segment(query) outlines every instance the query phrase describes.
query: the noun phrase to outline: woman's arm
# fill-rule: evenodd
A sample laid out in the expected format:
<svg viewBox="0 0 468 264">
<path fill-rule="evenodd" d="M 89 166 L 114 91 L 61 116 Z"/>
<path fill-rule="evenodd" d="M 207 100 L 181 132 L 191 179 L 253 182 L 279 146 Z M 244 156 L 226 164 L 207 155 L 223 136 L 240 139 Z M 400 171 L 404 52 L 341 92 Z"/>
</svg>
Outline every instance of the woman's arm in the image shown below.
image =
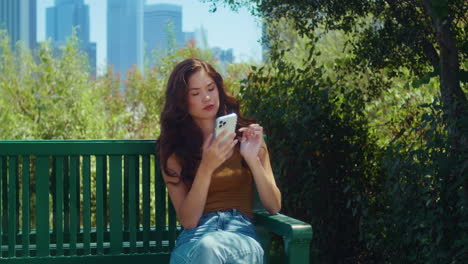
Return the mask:
<svg viewBox="0 0 468 264">
<path fill-rule="evenodd" d="M 276 184 L 270 162 L 268 151 L 265 143 L 263 139 L 263 128 L 257 124 L 253 124 L 248 127 L 240 130 L 243 134 L 241 141 L 241 153 L 246 161 L 253 175 L 257 188 L 260 200 L 265 209 L 271 214 L 275 214 L 279 212 L 281 208 L 281 193 Z"/>
<path fill-rule="evenodd" d="M 220 143 L 222 133 L 211 145 L 212 136 L 208 136 L 203 145 L 203 152 L 202 159 L 198 168 L 193 182 L 191 188 L 187 186 L 182 182 L 180 177 L 182 169 L 181 165 L 174 153 L 168 160 L 167 165 L 168 170 L 179 176 L 175 182 L 174 177 L 168 176 L 163 170 L 163 175 L 168 191 L 170 197 L 175 209 L 180 222 L 183 227 L 187 229 L 195 228 L 198 224 L 200 218 L 203 213 L 212 176 L 214 170 L 232 155 L 232 150 L 238 140 L 233 140 L 236 133 L 232 133 L 231 137 Z"/>
</svg>

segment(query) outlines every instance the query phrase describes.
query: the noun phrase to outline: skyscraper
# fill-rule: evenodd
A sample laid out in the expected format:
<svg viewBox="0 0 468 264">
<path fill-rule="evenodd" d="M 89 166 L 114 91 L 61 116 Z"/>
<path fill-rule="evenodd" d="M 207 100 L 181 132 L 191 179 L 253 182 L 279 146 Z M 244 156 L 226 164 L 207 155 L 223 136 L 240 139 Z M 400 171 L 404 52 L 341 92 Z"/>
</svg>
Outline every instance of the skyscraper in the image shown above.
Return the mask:
<svg viewBox="0 0 468 264">
<path fill-rule="evenodd" d="M 14 47 L 15 43 L 20 40 L 23 41 L 26 46 L 33 49 L 36 45 L 36 0 L 0 0 L 0 29 L 5 29 L 9 35 L 11 46 Z"/>
<path fill-rule="evenodd" d="M 76 30 L 76 35 L 80 41 L 80 48 L 87 53 L 89 62 L 91 67 L 91 72 L 95 75 L 96 63 L 96 43 L 91 43 L 89 38 L 90 32 L 89 6 L 85 4 L 83 0 L 55 0 L 55 6 L 47 8 L 46 13 L 46 37 L 52 39 L 55 47 L 58 47 L 65 44 L 66 40 L 71 36 L 74 27 Z"/>
<path fill-rule="evenodd" d="M 172 48 L 183 46 L 185 41 L 185 37 L 182 31 L 182 7 L 177 5 L 167 4 L 156 4 L 152 5 L 145 5 L 144 14 L 144 32 L 145 54 L 146 58 L 151 58 L 152 52 L 154 50 L 163 54 Z"/>
<path fill-rule="evenodd" d="M 221 64 L 224 64 L 233 63 L 234 56 L 233 55 L 233 49 L 227 49 L 225 50 L 219 47 L 215 47 L 211 49 L 213 53 L 213 57 L 217 59 Z"/>
<path fill-rule="evenodd" d="M 46 13 L 46 32 L 47 38 L 52 38 L 53 41 L 65 42 L 67 38 L 71 36 L 73 27 L 76 27 L 76 36 L 84 43 L 89 43 L 89 9 L 88 5 L 85 5 L 83 0 L 55 0 L 55 6 L 53 7 L 47 8 Z"/>
<path fill-rule="evenodd" d="M 120 74 L 123 78 L 124 73 L 135 65 L 141 69 L 143 65 L 143 7 L 144 3 L 143 0 L 107 0 L 107 53 L 108 65 L 112 66 L 115 72 Z"/>
</svg>

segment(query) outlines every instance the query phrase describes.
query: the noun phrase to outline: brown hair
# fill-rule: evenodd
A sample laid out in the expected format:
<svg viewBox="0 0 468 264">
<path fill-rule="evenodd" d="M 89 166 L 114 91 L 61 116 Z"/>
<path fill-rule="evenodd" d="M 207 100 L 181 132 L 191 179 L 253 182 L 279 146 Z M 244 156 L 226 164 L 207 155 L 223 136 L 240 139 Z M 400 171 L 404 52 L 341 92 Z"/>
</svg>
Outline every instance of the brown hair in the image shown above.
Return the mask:
<svg viewBox="0 0 468 264">
<path fill-rule="evenodd" d="M 165 94 L 165 102 L 161 116 L 161 133 L 159 138 L 158 153 L 163 171 L 169 176 L 177 177 L 189 186 L 191 186 L 202 157 L 203 136 L 201 130 L 188 113 L 187 99 L 188 91 L 188 80 L 191 75 L 202 70 L 206 72 L 213 80 L 218 88 L 219 96 L 219 108 L 216 116 L 221 116 L 230 113 L 236 113 L 238 117 L 236 129 L 236 134 L 239 127 L 247 126 L 255 121 L 242 117 L 239 112 L 239 105 L 236 98 L 226 92 L 221 75 L 209 64 L 202 60 L 194 58 L 189 58 L 177 64 L 171 74 L 168 81 Z M 182 168 L 180 175 L 178 175 L 167 167 L 168 158 L 174 153 Z"/>
</svg>

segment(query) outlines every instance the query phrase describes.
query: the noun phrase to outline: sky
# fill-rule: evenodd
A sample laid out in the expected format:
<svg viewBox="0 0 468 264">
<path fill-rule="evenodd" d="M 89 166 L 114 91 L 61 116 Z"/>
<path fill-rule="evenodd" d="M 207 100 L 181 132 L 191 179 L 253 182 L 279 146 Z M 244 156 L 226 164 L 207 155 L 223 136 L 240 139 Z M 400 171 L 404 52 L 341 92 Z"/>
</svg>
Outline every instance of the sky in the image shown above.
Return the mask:
<svg viewBox="0 0 468 264">
<path fill-rule="evenodd" d="M 235 12 L 219 3 L 216 13 L 209 12 L 212 3 L 204 3 L 199 0 L 147 0 L 146 4 L 156 4 L 161 3 L 176 4 L 182 6 L 182 30 L 185 32 L 192 32 L 202 27 L 206 30 L 207 41 L 209 47 L 219 47 L 223 49 L 232 48 L 236 62 L 246 62 L 252 60 L 258 62 L 261 60 L 261 25 L 258 18 L 251 15 L 247 8 L 242 8 Z M 97 65 L 99 69 L 105 67 L 107 49 L 106 32 L 106 12 L 107 0 L 85 0 L 84 2 L 90 6 L 90 40 L 97 43 Z M 37 35 L 38 41 L 42 41 L 46 38 L 45 34 L 46 8 L 54 5 L 54 0 L 37 0 L 37 17 L 38 21 L 37 28 Z"/>
</svg>

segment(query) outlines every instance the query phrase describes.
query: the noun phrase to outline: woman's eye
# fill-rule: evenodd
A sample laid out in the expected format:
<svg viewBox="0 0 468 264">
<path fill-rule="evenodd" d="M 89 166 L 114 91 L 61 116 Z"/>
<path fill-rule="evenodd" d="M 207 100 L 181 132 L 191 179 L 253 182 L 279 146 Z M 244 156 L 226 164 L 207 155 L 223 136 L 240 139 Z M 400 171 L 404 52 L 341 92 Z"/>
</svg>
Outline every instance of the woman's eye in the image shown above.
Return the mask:
<svg viewBox="0 0 468 264">
<path fill-rule="evenodd" d="M 199 95 L 199 93 L 198 93 L 194 93 L 190 95 L 195 96 Z"/>
<path fill-rule="evenodd" d="M 214 86 L 212 87 L 207 90 L 212 91 L 216 88 Z"/>
</svg>

